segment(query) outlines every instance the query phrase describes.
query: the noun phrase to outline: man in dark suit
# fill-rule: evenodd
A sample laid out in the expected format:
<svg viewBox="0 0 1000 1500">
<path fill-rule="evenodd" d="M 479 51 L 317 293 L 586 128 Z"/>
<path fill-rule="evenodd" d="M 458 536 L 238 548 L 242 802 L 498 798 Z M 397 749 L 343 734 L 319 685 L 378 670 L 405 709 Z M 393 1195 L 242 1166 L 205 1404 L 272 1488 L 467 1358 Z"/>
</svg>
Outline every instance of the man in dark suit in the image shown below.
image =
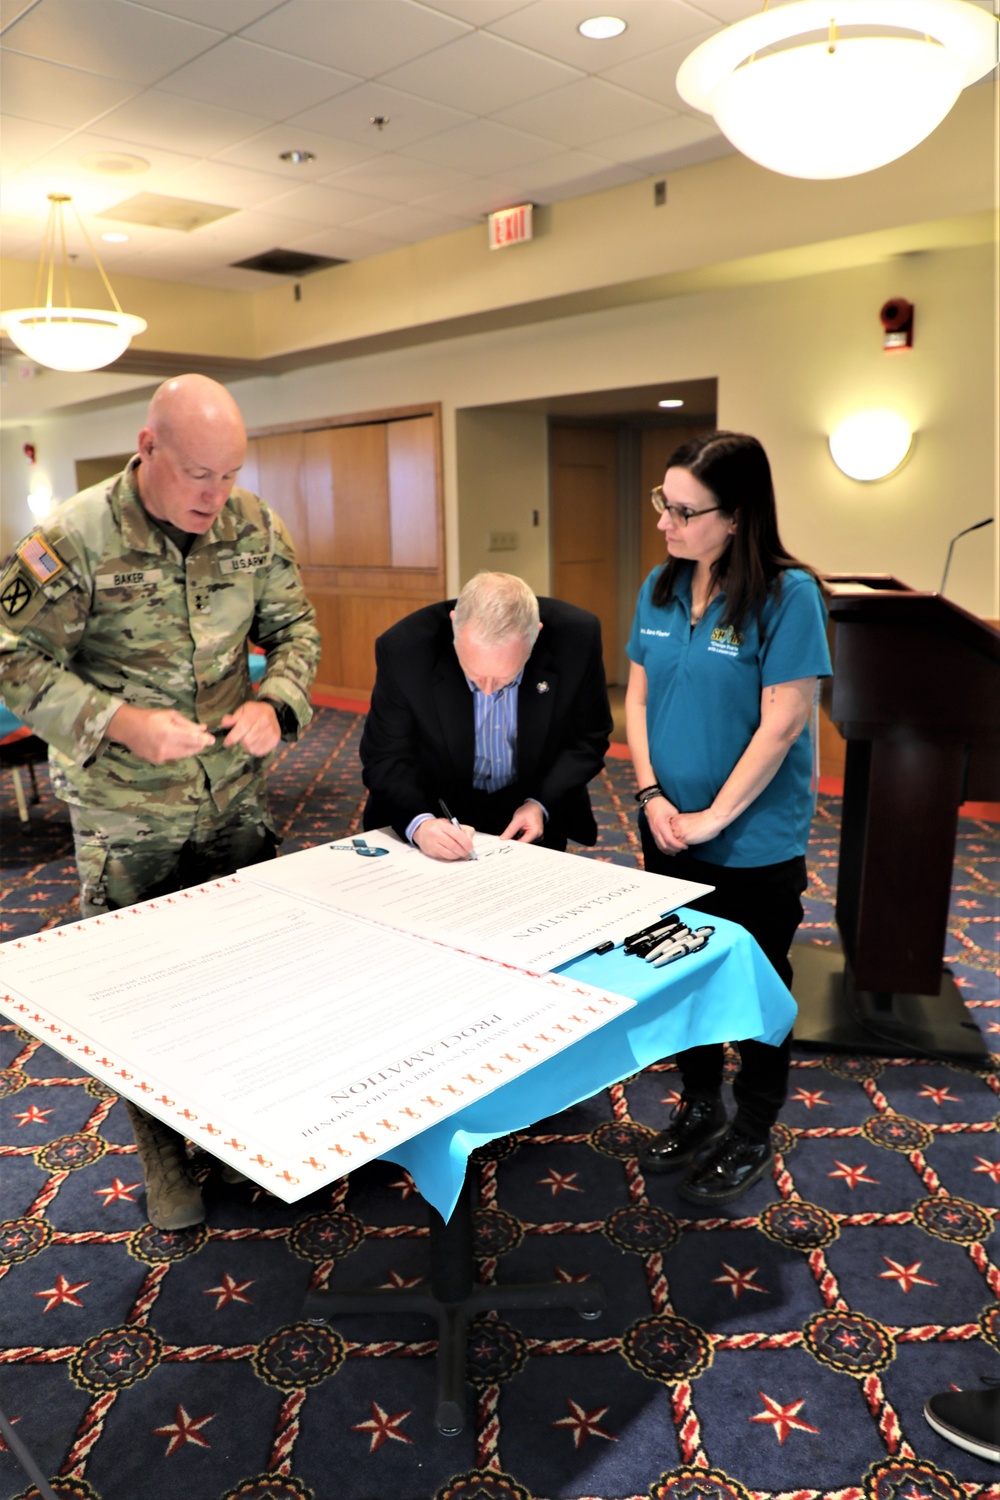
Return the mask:
<svg viewBox="0 0 1000 1500">
<path fill-rule="evenodd" d="M 568 837 L 588 846 L 596 843 L 596 829 L 586 785 L 602 767 L 612 725 L 602 661 L 600 625 L 595 615 L 560 601 L 536 597 L 524 581 L 507 573 L 480 573 L 465 586 L 458 599 L 422 608 L 392 627 L 375 641 L 377 674 L 360 750 L 368 799 L 364 814 L 365 830 L 389 825 L 431 857 L 448 860 L 470 857 L 473 829 L 564 850 Z"/>
</svg>

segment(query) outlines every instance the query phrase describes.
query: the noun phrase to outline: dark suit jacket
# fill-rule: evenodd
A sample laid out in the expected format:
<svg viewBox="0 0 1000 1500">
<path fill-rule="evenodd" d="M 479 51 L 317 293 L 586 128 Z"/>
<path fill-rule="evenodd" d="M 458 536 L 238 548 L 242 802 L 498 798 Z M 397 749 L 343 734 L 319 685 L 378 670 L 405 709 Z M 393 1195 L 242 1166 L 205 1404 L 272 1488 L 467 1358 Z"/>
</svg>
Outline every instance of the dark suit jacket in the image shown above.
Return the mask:
<svg viewBox="0 0 1000 1500">
<path fill-rule="evenodd" d="M 360 746 L 364 782 L 370 793 L 363 817 L 366 830 L 390 824 L 402 838 L 411 820 L 421 812 L 440 816 L 439 798 L 459 820 L 491 834 L 502 832 L 514 810 L 530 796 L 542 803 L 549 815 L 544 843 L 564 848 L 567 835 L 586 846 L 596 843 L 596 828 L 586 787 L 602 766 L 612 725 L 602 661 L 600 625 L 595 615 L 558 600 L 539 599 L 543 627 L 525 667 L 519 691 L 515 785 L 489 795 L 473 788 L 474 722 L 472 694 L 455 655 L 450 614 L 455 601 L 441 602 L 416 611 L 379 636 L 375 645 L 377 674 L 369 713 Z"/>
</svg>

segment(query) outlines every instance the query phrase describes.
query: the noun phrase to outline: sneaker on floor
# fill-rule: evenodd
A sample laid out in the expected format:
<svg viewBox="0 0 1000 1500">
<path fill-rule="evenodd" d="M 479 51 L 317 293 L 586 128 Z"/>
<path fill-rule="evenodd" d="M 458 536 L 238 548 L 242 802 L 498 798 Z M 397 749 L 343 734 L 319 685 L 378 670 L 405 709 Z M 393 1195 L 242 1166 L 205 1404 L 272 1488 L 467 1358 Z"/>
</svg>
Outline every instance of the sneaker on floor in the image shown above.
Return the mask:
<svg viewBox="0 0 1000 1500">
<path fill-rule="evenodd" d="M 925 1419 L 936 1432 L 950 1442 L 988 1461 L 1000 1464 L 1000 1386 L 979 1390 L 948 1391 L 931 1397 L 925 1404 L 924 1411 Z"/>
<path fill-rule="evenodd" d="M 705 1159 L 695 1166 L 678 1190 L 681 1197 L 692 1203 L 709 1206 L 725 1204 L 738 1198 L 767 1173 L 776 1158 L 769 1137 L 763 1141 L 753 1140 L 733 1124 Z"/>
</svg>

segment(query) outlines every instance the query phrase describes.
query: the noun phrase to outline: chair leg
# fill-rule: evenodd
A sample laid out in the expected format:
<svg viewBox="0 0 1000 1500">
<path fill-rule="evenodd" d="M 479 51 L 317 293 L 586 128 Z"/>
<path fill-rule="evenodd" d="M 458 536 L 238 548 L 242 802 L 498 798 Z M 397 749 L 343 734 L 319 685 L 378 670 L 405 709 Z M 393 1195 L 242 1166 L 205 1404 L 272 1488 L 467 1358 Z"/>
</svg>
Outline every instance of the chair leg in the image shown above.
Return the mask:
<svg viewBox="0 0 1000 1500">
<path fill-rule="evenodd" d="M 11 765 L 10 770 L 14 789 L 14 793 L 20 821 L 24 823 L 28 823 L 28 815 L 24 792 L 18 768 Z"/>
<path fill-rule="evenodd" d="M 40 794 L 37 781 L 34 763 L 29 761 L 27 765 L 32 788 L 32 803 L 37 805 L 40 801 Z"/>
</svg>

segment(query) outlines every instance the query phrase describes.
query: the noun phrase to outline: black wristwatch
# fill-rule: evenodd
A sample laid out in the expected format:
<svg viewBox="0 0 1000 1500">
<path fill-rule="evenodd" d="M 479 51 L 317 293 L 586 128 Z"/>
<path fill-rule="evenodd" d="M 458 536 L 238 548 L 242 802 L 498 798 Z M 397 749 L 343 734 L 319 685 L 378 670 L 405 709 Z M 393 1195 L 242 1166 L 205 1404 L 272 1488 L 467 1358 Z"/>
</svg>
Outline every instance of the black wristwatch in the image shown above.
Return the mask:
<svg viewBox="0 0 1000 1500">
<path fill-rule="evenodd" d="M 280 731 L 283 739 L 289 738 L 297 732 L 298 724 L 297 716 L 294 711 L 286 702 L 269 697 L 260 697 L 257 701 L 269 704 L 274 711 L 278 720 Z"/>
</svg>

